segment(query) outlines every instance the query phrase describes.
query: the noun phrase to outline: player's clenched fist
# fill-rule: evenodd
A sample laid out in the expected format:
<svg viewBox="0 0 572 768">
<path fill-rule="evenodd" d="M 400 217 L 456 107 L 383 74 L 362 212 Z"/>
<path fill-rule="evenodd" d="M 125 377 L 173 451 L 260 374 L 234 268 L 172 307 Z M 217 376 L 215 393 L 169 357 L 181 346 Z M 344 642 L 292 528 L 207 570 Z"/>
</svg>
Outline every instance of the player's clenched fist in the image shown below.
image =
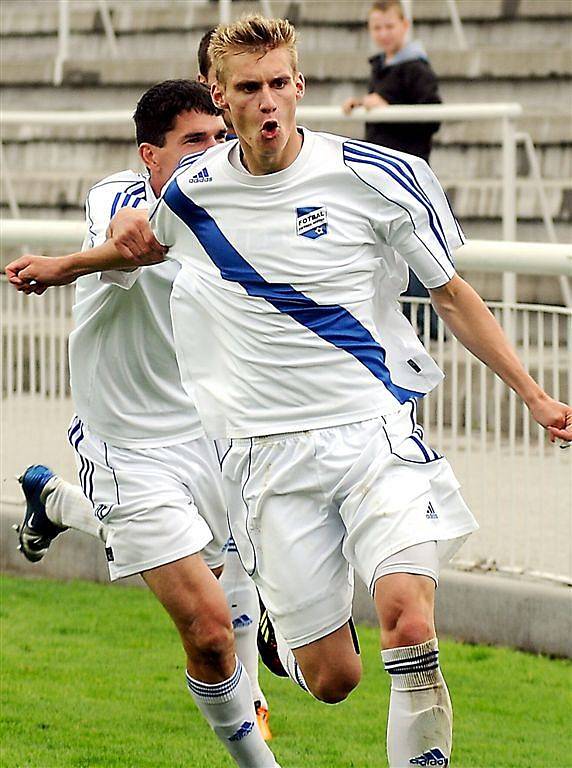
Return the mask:
<svg viewBox="0 0 572 768">
<path fill-rule="evenodd" d="M 39 255 L 25 254 L 8 264 L 5 269 L 6 276 L 11 284 L 18 290 L 27 294 L 42 294 L 51 285 L 62 285 L 73 281 L 73 277 L 66 274 L 66 270 L 59 257 L 48 257 Z"/>
<path fill-rule="evenodd" d="M 123 208 L 114 216 L 109 225 L 107 234 L 112 241 L 118 253 L 137 265 L 147 265 L 163 261 L 168 249 L 157 241 L 148 222 L 147 211 L 137 211 L 132 208 Z"/>
</svg>

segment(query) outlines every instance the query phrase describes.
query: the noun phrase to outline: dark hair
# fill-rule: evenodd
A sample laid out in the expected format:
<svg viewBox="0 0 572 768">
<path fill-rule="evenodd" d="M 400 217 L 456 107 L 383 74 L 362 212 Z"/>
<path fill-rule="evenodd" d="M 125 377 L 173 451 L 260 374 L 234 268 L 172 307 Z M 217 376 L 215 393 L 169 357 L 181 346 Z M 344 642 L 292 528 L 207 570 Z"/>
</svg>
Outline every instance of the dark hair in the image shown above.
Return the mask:
<svg viewBox="0 0 572 768">
<path fill-rule="evenodd" d="M 210 28 L 202 37 L 200 41 L 197 54 L 198 58 L 198 65 L 199 73 L 208 81 L 208 76 L 212 63 L 208 53 L 208 49 L 213 35 L 215 31 L 215 28 Z"/>
<path fill-rule="evenodd" d="M 183 112 L 192 110 L 209 115 L 221 115 L 222 113 L 214 104 L 211 97 L 209 88 L 203 84 L 188 80 L 167 80 L 153 86 L 142 95 L 137 104 L 133 118 L 135 123 L 137 145 L 146 142 L 162 148 L 165 141 L 165 135 L 172 129 L 178 115 Z"/>
</svg>

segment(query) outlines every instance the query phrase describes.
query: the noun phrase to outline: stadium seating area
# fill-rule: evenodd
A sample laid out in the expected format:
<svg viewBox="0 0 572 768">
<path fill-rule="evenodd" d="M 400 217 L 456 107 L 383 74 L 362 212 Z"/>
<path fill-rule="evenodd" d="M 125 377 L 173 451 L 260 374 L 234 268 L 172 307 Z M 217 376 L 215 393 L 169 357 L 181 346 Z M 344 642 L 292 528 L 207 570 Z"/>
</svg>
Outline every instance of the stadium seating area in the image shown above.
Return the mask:
<svg viewBox="0 0 572 768">
<path fill-rule="evenodd" d="M 415 36 L 424 42 L 440 80 L 443 99 L 449 103 L 461 102 L 518 101 L 525 109 L 517 129 L 530 132 L 537 149 L 551 211 L 560 241 L 572 239 L 572 3 L 568 0 L 456 0 L 470 49 L 459 51 L 444 0 L 415 0 Z M 111 57 L 95 1 L 71 2 L 71 56 L 64 69 L 63 85 L 56 87 L 52 82 L 57 41 L 58 3 L 51 0 L 3 0 L 1 7 L 1 94 L 3 110 L 131 109 L 142 90 L 162 78 L 195 76 L 195 52 L 202 33 L 218 21 L 218 4 L 202 0 L 108 1 L 117 41 L 118 58 Z M 23 216 L 77 217 L 90 184 L 106 174 L 136 163 L 130 126 L 49 127 L 21 125 L 2 128 L 7 167 L 18 172 L 14 181 Z M 289 2 L 273 0 L 272 12 L 289 16 L 300 29 L 301 66 L 308 80 L 307 104 L 339 104 L 347 95 L 364 91 L 368 72 L 369 39 L 363 22 L 369 3 L 362 0 Z M 432 163 L 444 184 L 470 238 L 501 238 L 501 167 L 499 123 L 446 123 L 437 136 Z M 522 148 L 518 151 L 518 239 L 547 240 L 537 193 L 528 177 L 528 163 Z M 357 124 L 322 123 L 311 127 L 360 136 L 363 128 Z M 255 2 L 232 2 L 233 16 L 258 7 Z M 6 189 L 2 189 L 1 206 L 6 207 Z M 550 297 L 558 301 L 558 290 Z"/>
</svg>

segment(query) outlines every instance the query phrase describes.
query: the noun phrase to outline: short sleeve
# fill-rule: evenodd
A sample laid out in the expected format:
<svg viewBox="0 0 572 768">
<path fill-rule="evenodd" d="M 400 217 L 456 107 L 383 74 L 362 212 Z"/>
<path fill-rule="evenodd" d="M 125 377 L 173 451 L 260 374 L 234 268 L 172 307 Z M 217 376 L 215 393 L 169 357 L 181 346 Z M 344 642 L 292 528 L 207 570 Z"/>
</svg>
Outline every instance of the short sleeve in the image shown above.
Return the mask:
<svg viewBox="0 0 572 768">
<path fill-rule="evenodd" d="M 387 245 L 399 253 L 427 288 L 437 288 L 448 282 L 455 274 L 453 251 L 464 243 L 464 237 L 443 190 L 435 175 L 424 160 L 407 154 L 363 142 L 351 141 L 344 145 L 344 161 L 362 181 L 367 189 L 367 214 L 376 233 L 382 244 Z"/>
<path fill-rule="evenodd" d="M 172 179 L 169 184 L 164 187 L 162 194 L 150 211 L 149 218 L 150 224 L 153 231 L 158 242 L 164 245 L 171 246 L 174 240 L 174 235 L 172 231 L 173 215 L 168 206 L 163 199 L 171 184 L 177 184 L 176 179 Z"/>
<path fill-rule="evenodd" d="M 93 187 L 87 195 L 85 209 L 87 230 L 82 247 L 83 252 L 105 243 L 107 230 L 111 219 L 120 208 L 127 207 L 137 208 L 141 210 L 147 209 L 148 203 L 144 196 L 144 182 L 126 181 L 116 180 L 104 181 Z M 112 270 L 97 273 L 100 280 L 104 283 L 115 285 L 128 290 L 137 280 L 141 272 L 141 267 L 133 270 Z M 134 187 L 138 193 L 131 191 Z"/>
</svg>

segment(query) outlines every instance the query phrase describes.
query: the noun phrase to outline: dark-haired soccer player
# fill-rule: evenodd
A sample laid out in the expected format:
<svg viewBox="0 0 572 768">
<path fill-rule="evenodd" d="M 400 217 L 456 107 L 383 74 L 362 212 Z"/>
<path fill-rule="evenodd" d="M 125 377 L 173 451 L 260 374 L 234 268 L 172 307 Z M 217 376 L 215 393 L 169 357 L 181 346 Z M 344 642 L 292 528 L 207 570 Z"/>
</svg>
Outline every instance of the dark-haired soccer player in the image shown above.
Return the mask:
<svg viewBox="0 0 572 768">
<path fill-rule="evenodd" d="M 77 412 L 68 434 L 76 454 L 81 485 L 104 531 L 111 580 L 140 573 L 170 615 L 179 630 L 187 658 L 187 684 L 196 703 L 238 765 L 271 768 L 277 765 L 258 728 L 248 676 L 235 655 L 231 619 L 222 588 L 209 569 L 221 567 L 227 530 L 218 459 L 214 444 L 205 438 L 194 405 L 181 386 L 168 303 L 173 281 L 179 269 L 174 262 L 159 263 L 144 270 L 114 270 L 113 241 L 105 241 L 109 220 L 122 207 L 144 209 L 152 205 L 182 157 L 225 141 L 226 127 L 205 85 L 182 80 L 158 83 L 141 97 L 134 115 L 139 153 L 148 173 L 125 171 L 103 179 L 90 190 L 86 204 L 88 232 L 82 253 L 48 259 L 27 256 L 30 270 L 35 264 L 52 272 L 44 278 L 52 284 L 67 283 L 79 276 L 74 312 L 75 328 L 70 337 L 70 363 L 72 392 Z M 68 515 L 77 498 L 60 501 L 70 488 L 44 467 L 31 467 L 23 478 L 30 502 L 20 533 L 21 545 L 39 560 L 55 536 L 72 521 Z M 94 259 L 107 270 L 88 275 Z M 163 249 L 157 249 L 146 262 L 162 261 Z M 66 519 L 48 518 L 59 507 Z"/>
</svg>

